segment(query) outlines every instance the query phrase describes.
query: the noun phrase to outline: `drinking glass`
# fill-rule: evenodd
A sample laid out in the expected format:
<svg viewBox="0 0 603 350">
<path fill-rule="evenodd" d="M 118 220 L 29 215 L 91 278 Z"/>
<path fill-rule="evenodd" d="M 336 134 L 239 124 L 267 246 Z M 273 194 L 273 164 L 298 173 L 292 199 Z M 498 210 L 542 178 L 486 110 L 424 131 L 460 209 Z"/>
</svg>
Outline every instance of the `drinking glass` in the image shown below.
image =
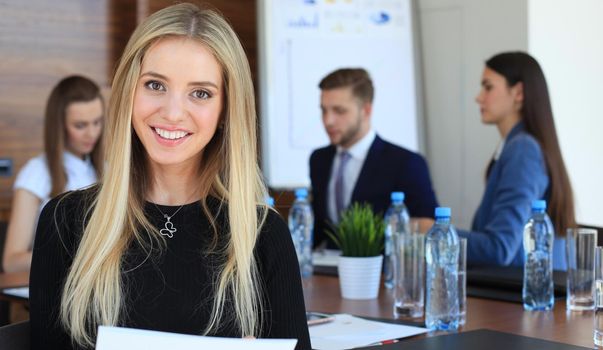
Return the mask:
<svg viewBox="0 0 603 350">
<path fill-rule="evenodd" d="M 395 291 L 394 316 L 400 318 L 404 317 L 419 318 L 423 316 L 424 312 L 425 259 L 424 252 L 424 235 L 416 234 L 398 236 L 394 243 L 397 255 L 397 265 L 395 283 Z"/>
<path fill-rule="evenodd" d="M 595 250 L 597 242 L 597 231 L 593 229 L 575 228 L 571 228 L 567 230 L 566 241 L 567 277 L 567 295 L 566 304 L 568 310 L 576 311 L 593 310 L 594 306 L 595 272 Z"/>
</svg>

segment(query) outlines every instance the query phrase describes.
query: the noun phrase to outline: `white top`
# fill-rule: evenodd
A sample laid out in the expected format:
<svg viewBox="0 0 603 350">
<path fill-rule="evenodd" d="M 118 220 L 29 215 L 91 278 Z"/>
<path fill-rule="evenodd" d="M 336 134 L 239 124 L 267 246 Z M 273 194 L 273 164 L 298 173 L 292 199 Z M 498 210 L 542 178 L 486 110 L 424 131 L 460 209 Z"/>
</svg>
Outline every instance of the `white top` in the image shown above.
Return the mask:
<svg viewBox="0 0 603 350">
<path fill-rule="evenodd" d="M 496 162 L 499 159 L 502 152 L 504 148 L 505 144 L 505 139 L 503 138 L 499 143 L 497 147 L 493 156 L 493 158 Z"/>
<path fill-rule="evenodd" d="M 327 203 L 328 214 L 333 223 L 338 223 L 338 216 L 336 212 L 335 195 L 335 179 L 340 161 L 340 152 L 347 151 L 351 156 L 346 165 L 343 175 L 344 207 L 347 207 L 350 203 L 352 194 L 369 150 L 376 137 L 376 132 L 371 128 L 368 133 L 361 139 L 347 150 L 337 145 L 337 152 L 334 159 L 329 182 Z"/>
<path fill-rule="evenodd" d="M 50 199 L 51 185 L 51 179 L 47 164 L 45 155 L 41 154 L 36 157 L 29 160 L 19 172 L 13 185 L 14 190 L 20 189 L 24 189 L 32 193 L 41 200 L 40 212 Z M 65 191 L 76 190 L 94 184 L 97 180 L 96 172 L 88 155 L 84 161 L 66 150 L 63 154 L 63 164 L 66 172 L 67 182 L 65 187 Z"/>
</svg>

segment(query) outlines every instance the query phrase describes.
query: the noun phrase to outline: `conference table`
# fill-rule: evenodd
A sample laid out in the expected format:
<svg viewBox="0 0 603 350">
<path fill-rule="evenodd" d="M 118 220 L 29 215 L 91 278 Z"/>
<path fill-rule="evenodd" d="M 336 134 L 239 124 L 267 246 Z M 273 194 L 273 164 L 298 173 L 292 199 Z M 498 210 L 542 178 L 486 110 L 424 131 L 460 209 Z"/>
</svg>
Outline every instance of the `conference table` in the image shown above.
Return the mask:
<svg viewBox="0 0 603 350">
<path fill-rule="evenodd" d="M 467 318 L 466 325 L 461 328 L 460 332 L 482 329 L 486 329 L 531 337 L 590 348 L 593 349 L 593 312 L 574 312 L 566 311 L 565 299 L 557 299 L 554 309 L 549 312 L 524 311 L 522 304 L 486 299 L 467 297 Z M 345 313 L 374 318 L 393 319 L 393 296 L 392 291 L 381 288 L 378 299 L 370 300 L 347 300 L 341 298 L 338 277 L 315 275 L 303 281 L 304 295 L 307 310 L 328 313 Z M 429 334 L 428 337 L 445 333 Z M 411 338 L 426 337 L 422 335 Z"/>
<path fill-rule="evenodd" d="M 564 299 L 558 299 L 552 312 L 532 312 L 524 311 L 521 304 L 480 298 L 468 297 L 467 302 L 467 323 L 459 330 L 462 332 L 480 329 L 486 329 L 531 337 L 590 348 L 593 349 L 593 312 L 571 312 L 566 310 Z M 315 275 L 303 281 L 304 296 L 307 310 L 328 313 L 345 313 L 372 318 L 393 319 L 393 297 L 392 292 L 382 287 L 378 298 L 373 300 L 347 300 L 341 298 L 338 278 L 333 276 Z M 7 274 L 3 272 L 0 276 L 0 289 L 23 286 L 28 285 L 28 273 Z M 13 298 L 0 292 L 0 299 L 26 303 L 26 301 Z M 426 336 L 420 335 L 409 339 L 418 339 Z M 428 337 L 443 333 L 427 334 Z"/>
</svg>

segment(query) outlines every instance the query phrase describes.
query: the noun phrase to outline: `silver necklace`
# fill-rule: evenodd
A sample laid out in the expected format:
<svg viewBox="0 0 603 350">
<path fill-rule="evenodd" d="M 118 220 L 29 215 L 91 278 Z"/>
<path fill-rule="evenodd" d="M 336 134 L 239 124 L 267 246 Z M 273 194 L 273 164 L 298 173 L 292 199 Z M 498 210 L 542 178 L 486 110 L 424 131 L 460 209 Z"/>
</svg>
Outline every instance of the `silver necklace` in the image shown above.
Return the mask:
<svg viewBox="0 0 603 350">
<path fill-rule="evenodd" d="M 173 232 L 174 234 L 177 230 L 174 226 L 172 222 L 170 221 L 172 217 L 174 217 L 184 206 L 185 205 L 181 205 L 172 215 L 168 215 L 162 212 L 159 208 L 155 203 L 153 203 L 156 208 L 163 216 L 166 220 L 165 224 L 163 229 L 160 229 L 160 234 L 169 238 L 173 238 Z"/>
</svg>

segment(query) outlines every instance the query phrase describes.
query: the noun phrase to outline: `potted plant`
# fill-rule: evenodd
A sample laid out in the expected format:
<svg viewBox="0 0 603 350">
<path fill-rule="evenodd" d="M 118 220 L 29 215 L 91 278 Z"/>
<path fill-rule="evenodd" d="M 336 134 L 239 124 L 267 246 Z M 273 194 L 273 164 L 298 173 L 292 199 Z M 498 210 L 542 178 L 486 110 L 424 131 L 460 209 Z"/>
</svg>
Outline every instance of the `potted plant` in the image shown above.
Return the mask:
<svg viewBox="0 0 603 350">
<path fill-rule="evenodd" d="M 326 232 L 342 251 L 338 265 L 339 278 L 342 297 L 346 299 L 375 299 L 378 295 L 383 257 L 381 253 L 383 249 L 385 223 L 379 215 L 375 215 L 369 205 L 355 203 L 343 212 L 339 223 L 332 232 Z"/>
</svg>

